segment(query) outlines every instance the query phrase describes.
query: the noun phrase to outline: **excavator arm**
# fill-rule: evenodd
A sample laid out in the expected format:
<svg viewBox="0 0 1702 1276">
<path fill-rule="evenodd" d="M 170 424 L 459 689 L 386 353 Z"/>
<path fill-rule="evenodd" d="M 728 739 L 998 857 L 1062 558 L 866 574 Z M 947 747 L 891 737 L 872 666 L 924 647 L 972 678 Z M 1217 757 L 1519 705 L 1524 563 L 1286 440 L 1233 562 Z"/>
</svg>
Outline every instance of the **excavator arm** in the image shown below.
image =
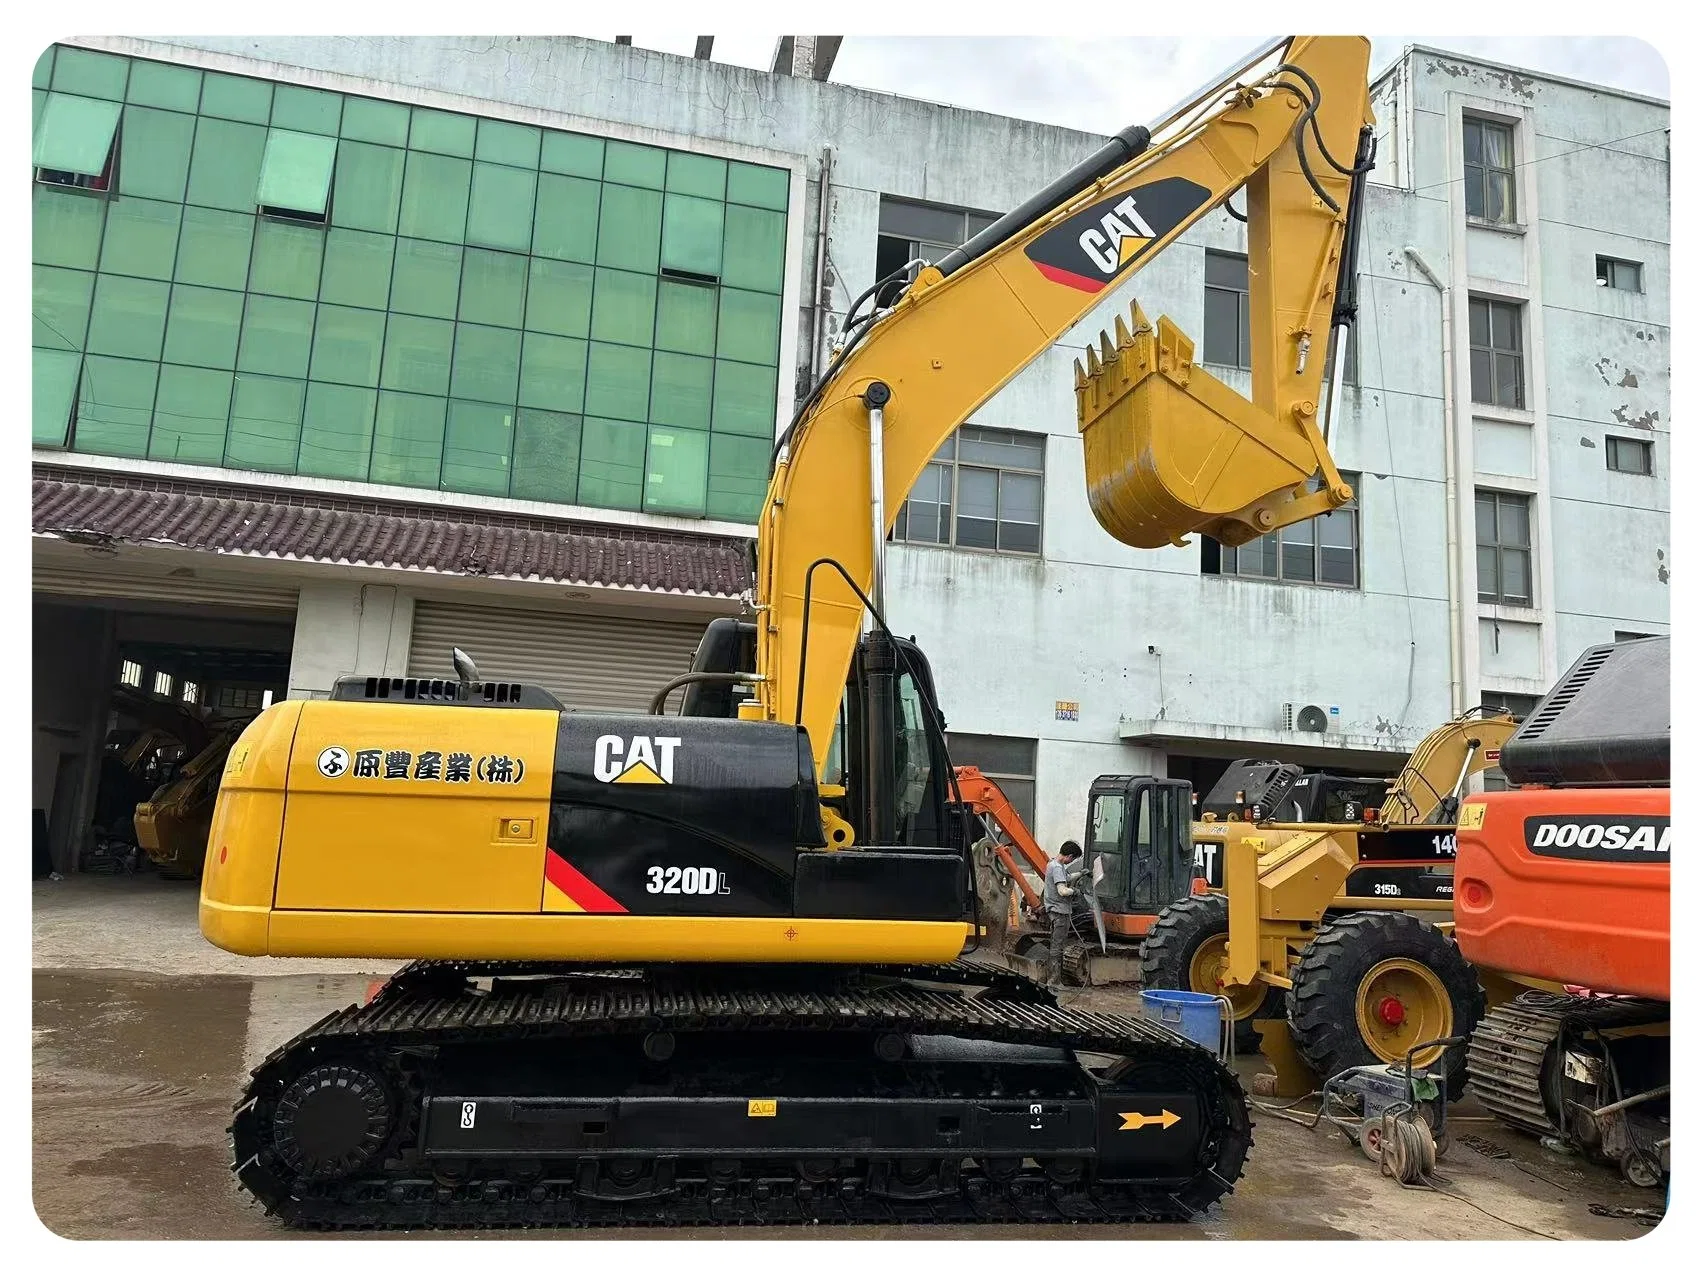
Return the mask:
<svg viewBox="0 0 1702 1276">
<path fill-rule="evenodd" d="M 1069 174 L 919 275 L 890 310 L 849 316 L 843 346 L 781 440 L 758 530 L 756 695 L 740 716 L 805 726 L 821 772 L 865 613 L 881 609 L 880 548 L 907 493 L 942 442 L 1011 379 L 1206 214 L 1245 189 L 1251 310 L 1252 394 L 1247 399 L 1194 364 L 1192 343 L 1165 317 L 1153 327 L 1136 305 L 1131 329 L 1119 319 L 1075 377 L 1090 503 L 1103 527 L 1126 544 L 1158 548 L 1197 531 L 1233 545 L 1343 504 L 1353 496 L 1329 456 L 1319 417 L 1325 341 L 1338 314 L 1338 283 L 1355 200 L 1369 164 L 1368 43 L 1363 37 L 1293 37 L 1271 46 L 1150 130 L 1130 128 Z"/>
<path fill-rule="evenodd" d="M 1432 731 L 1413 751 L 1384 798 L 1380 821 L 1383 825 L 1448 824 L 1456 821 L 1467 779 L 1495 765 L 1501 748 L 1517 729 L 1519 723 L 1506 712 L 1472 711 Z"/>
<path fill-rule="evenodd" d="M 996 845 L 995 854 L 1028 908 L 1038 907 L 1041 897 L 1017 861 L 1019 855 L 1028 868 L 1043 878 L 1048 864 L 1047 857 L 1008 798 L 996 784 L 975 766 L 958 766 L 955 771 L 957 793 L 963 805 L 995 823 L 1003 836 Z"/>
</svg>

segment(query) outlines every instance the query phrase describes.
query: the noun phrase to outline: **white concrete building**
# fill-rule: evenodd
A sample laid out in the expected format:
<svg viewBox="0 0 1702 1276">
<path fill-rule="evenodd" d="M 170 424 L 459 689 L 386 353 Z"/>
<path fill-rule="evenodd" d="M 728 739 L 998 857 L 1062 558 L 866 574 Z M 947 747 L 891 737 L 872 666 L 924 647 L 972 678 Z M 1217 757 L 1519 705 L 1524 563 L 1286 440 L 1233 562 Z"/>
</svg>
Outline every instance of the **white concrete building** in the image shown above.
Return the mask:
<svg viewBox="0 0 1702 1276">
<path fill-rule="evenodd" d="M 1360 324 L 1331 451 L 1359 492 L 1355 506 L 1270 545 L 1129 550 L 1099 529 L 1086 504 L 1070 374 L 1074 352 L 1134 298 L 1194 336 L 1213 372 L 1235 385 L 1246 274 L 1240 225 L 1220 212 L 1190 232 L 985 406 L 911 495 L 888 562 L 890 619 L 930 654 L 957 756 L 1003 779 L 1048 844 L 1080 834 L 1088 782 L 1101 772 L 1168 772 L 1207 785 L 1228 758 L 1258 754 L 1388 773 L 1427 730 L 1484 698 L 1537 696 L 1586 644 L 1668 629 L 1668 106 L 1661 101 L 1415 47 L 1376 79 L 1379 146 L 1362 251 Z M 694 627 L 737 608 L 740 519 L 669 514 L 107 455 L 37 449 L 37 800 L 70 845 L 94 798 L 88 770 L 104 736 L 104 689 L 150 610 L 228 609 L 228 626 L 263 624 L 288 673 L 280 692 L 323 695 L 342 674 L 422 672 L 452 632 L 488 636 L 521 675 L 586 686 L 553 652 L 592 650 L 618 687 L 581 693 L 611 707 L 659 669 L 685 664 Z M 846 307 L 892 261 L 944 251 L 1095 149 L 1102 137 L 828 83 L 831 51 L 788 40 L 781 75 L 576 38 L 189 38 L 68 41 L 114 54 L 711 157 L 787 174 L 776 427 L 820 364 Z M 143 532 L 94 532 L 50 516 L 86 487 L 148 489 L 151 500 L 238 500 L 314 512 L 320 537 L 269 550 L 262 527 L 240 544 L 154 522 Z M 520 547 L 493 570 L 483 547 L 498 528 L 542 539 L 639 543 L 659 567 L 611 570 L 594 554 L 542 572 Z M 460 529 L 462 556 L 371 550 L 390 534 L 339 526 L 353 517 Z M 519 607 L 539 637 L 530 648 L 504 617 Z M 1325 731 L 1300 730 L 1305 706 L 1323 709 Z M 195 641 L 240 648 L 236 631 Z"/>
</svg>

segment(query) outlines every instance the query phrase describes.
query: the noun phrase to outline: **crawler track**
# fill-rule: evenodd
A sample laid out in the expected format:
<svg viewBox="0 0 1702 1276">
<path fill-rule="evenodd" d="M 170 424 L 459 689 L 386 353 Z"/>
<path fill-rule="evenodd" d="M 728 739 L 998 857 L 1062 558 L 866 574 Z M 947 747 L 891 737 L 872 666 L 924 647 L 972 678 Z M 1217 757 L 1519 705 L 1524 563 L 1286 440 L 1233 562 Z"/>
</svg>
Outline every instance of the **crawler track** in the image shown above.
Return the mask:
<svg viewBox="0 0 1702 1276">
<path fill-rule="evenodd" d="M 307 1228 L 479 1228 L 843 1223 L 1112 1222 L 1187 1220 L 1232 1191 L 1252 1142 L 1247 1102 L 1237 1079 L 1209 1053 L 1141 1019 L 1061 1009 L 1045 990 L 1011 973 L 964 963 L 941 967 L 596 969 L 526 964 L 420 962 L 403 969 L 367 1004 L 334 1012 L 277 1050 L 256 1069 L 230 1129 L 240 1183 L 284 1223 Z M 551 1148 L 540 1156 L 445 1157 L 429 1123 L 432 1099 L 482 1091 L 455 1084 L 525 1057 L 551 1060 L 538 1074 L 568 1098 L 538 1102 L 546 1108 L 590 1102 L 570 1096 L 607 1093 L 573 1072 L 577 1060 L 604 1054 L 641 1063 L 639 1042 L 666 1038 L 690 1062 L 696 1043 L 762 1041 L 765 1062 L 832 1058 L 838 1042 L 942 1039 L 989 1051 L 1025 1047 L 1106 1057 L 1091 1073 L 1067 1066 L 1087 1090 L 1138 1106 L 1143 1095 L 1171 1095 L 1198 1114 L 1182 1161 L 1145 1169 L 1102 1162 L 1093 1155 L 1030 1158 L 884 1152 L 857 1139 L 802 1155 L 779 1151 L 640 1153 L 618 1147 Z M 928 1064 L 876 1065 L 849 1072 L 870 1079 L 850 1103 L 895 1097 L 907 1101 L 1021 1106 L 1017 1065 L 975 1062 L 987 1090 L 946 1091 Z M 354 1096 L 371 1138 L 330 1170 L 304 1154 L 313 1133 L 300 1111 L 303 1076 Z M 668 1082 L 667 1094 L 713 1085 L 721 1075 L 712 1069 Z M 600 1100 L 613 1111 L 640 1092 L 635 1078 L 627 1096 Z"/>
</svg>

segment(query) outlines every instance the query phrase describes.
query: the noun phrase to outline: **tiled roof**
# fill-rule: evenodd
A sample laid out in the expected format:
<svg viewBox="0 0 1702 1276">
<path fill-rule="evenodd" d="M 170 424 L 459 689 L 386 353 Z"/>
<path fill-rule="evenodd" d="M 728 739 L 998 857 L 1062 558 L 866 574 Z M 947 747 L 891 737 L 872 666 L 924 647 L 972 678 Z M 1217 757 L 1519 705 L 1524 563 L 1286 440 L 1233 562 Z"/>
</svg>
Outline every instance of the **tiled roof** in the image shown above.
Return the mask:
<svg viewBox="0 0 1702 1276">
<path fill-rule="evenodd" d="M 629 587 L 733 598 L 752 584 L 748 540 L 649 528 L 492 514 L 466 509 L 394 504 L 316 493 L 202 484 L 37 465 L 33 481 L 33 531 L 79 540 L 163 544 L 204 551 L 248 553 L 307 561 L 426 569 L 450 574 Z"/>
</svg>

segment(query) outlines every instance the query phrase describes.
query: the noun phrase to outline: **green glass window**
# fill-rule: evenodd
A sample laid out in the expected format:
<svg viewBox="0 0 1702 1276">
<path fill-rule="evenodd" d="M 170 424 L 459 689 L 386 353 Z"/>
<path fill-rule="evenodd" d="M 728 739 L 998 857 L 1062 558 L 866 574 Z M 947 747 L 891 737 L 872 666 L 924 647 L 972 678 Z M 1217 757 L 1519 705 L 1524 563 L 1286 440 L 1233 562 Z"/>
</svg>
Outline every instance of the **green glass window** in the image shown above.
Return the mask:
<svg viewBox="0 0 1702 1276">
<path fill-rule="evenodd" d="M 246 287 L 256 218 L 252 216 L 190 206 L 184 209 L 176 275 L 177 282 L 240 290 Z"/>
<path fill-rule="evenodd" d="M 388 307 L 394 251 L 397 241 L 391 236 L 347 229 L 332 229 L 325 233 L 324 264 L 319 296 L 321 301 L 383 310 Z"/>
<path fill-rule="evenodd" d="M 657 148 L 609 139 L 606 143 L 603 178 L 607 182 L 658 189 L 663 187 L 668 152 Z"/>
<path fill-rule="evenodd" d="M 577 498 L 582 417 L 576 414 L 547 411 L 521 407 L 516 415 L 513 471 L 510 492 L 516 498 L 572 504 Z"/>
<path fill-rule="evenodd" d="M 770 446 L 765 440 L 718 434 L 711 437 L 706 512 L 708 517 L 749 523 L 757 520 L 767 489 Z"/>
<path fill-rule="evenodd" d="M 129 105 L 124 112 L 122 152 L 124 157 L 118 172 L 120 194 L 182 203 L 185 196 L 191 150 L 196 121 L 193 115 Z"/>
<path fill-rule="evenodd" d="M 386 315 L 382 312 L 321 304 L 315 324 L 310 379 L 317 381 L 372 387 L 378 384 L 383 350 Z"/>
<path fill-rule="evenodd" d="M 773 439 L 776 428 L 776 370 L 770 368 L 717 360 L 716 365 L 713 404 L 713 428 L 716 432 L 758 436 Z"/>
<path fill-rule="evenodd" d="M 606 508 L 639 510 L 643 493 L 644 456 L 647 439 L 647 426 L 629 421 L 585 417 L 583 421 L 577 498 L 581 504 Z"/>
<path fill-rule="evenodd" d="M 530 260 L 530 277 L 526 306 L 526 327 L 531 330 L 569 336 L 584 337 L 588 335 L 593 284 L 593 270 L 590 266 L 535 257 Z"/>
<path fill-rule="evenodd" d="M 449 404 L 440 487 L 452 491 L 507 495 L 509 488 L 514 411 L 512 407 L 452 400 Z"/>
<path fill-rule="evenodd" d="M 456 314 L 462 264 L 462 249 L 458 246 L 411 239 L 397 239 L 390 309 L 406 313 L 451 319 Z"/>
<path fill-rule="evenodd" d="M 262 125 L 269 123 L 274 85 L 268 81 L 208 72 L 204 79 L 200 110 L 202 115 Z"/>
<path fill-rule="evenodd" d="M 447 395 L 455 326 L 447 321 L 392 314 L 388 320 L 380 384 L 387 389 L 437 396 Z"/>
<path fill-rule="evenodd" d="M 325 232 L 319 227 L 261 217 L 257 222 L 249 282 L 249 291 L 311 300 L 318 294 L 325 239 Z"/>
<path fill-rule="evenodd" d="M 535 170 L 539 167 L 541 130 L 536 127 L 489 119 L 480 119 L 477 124 L 477 135 L 475 158 L 481 161 Z"/>
<path fill-rule="evenodd" d="M 58 91 L 90 97 L 123 101 L 129 64 L 128 59 L 110 54 L 61 46 L 57 51 L 53 69 L 52 87 Z"/>
<path fill-rule="evenodd" d="M 711 398 L 714 364 L 710 358 L 659 352 L 654 354 L 649 417 L 651 423 L 705 430 L 710 428 Z"/>
<path fill-rule="evenodd" d="M 65 350 L 83 349 L 88 324 L 95 276 L 87 272 L 37 266 L 33 270 L 31 311 L 32 315 L 32 343 L 35 347 Z"/>
<path fill-rule="evenodd" d="M 466 224 L 471 168 L 469 161 L 448 156 L 408 151 L 398 229 L 405 236 L 455 243 L 462 242 Z"/>
<path fill-rule="evenodd" d="M 242 324 L 244 297 L 242 293 L 191 286 L 179 283 L 171 289 L 163 359 L 168 363 L 228 370 L 235 367 Z"/>
<path fill-rule="evenodd" d="M 593 342 L 588 349 L 585 410 L 587 415 L 642 421 L 646 419 L 648 410 L 651 350 Z"/>
<path fill-rule="evenodd" d="M 89 356 L 84 359 L 72 446 L 78 450 L 108 456 L 145 457 L 156 388 L 158 364 L 127 359 Z"/>
<path fill-rule="evenodd" d="M 295 85 L 277 85 L 275 91 L 270 122 L 273 128 L 337 137 L 344 101 L 339 94 Z"/>
<path fill-rule="evenodd" d="M 32 249 L 34 261 L 40 264 L 92 270 L 96 268 L 108 201 L 70 191 L 37 186 L 33 189 Z"/>
<path fill-rule="evenodd" d="M 42 116 L 44 112 L 48 93 L 40 89 L 32 89 L 32 139 L 39 130 Z"/>
<path fill-rule="evenodd" d="M 712 157 L 688 152 L 669 152 L 667 159 L 666 188 L 668 192 L 701 197 L 719 202 L 724 198 L 727 174 L 727 161 Z"/>
<path fill-rule="evenodd" d="M 791 175 L 787 170 L 734 162 L 729 164 L 726 198 L 728 202 L 767 208 L 785 212 L 788 205 L 788 193 Z"/>
<path fill-rule="evenodd" d="M 524 406 L 573 413 L 579 412 L 584 402 L 587 343 L 579 340 L 528 332 L 524 337 L 519 396 L 519 403 Z"/>
<path fill-rule="evenodd" d="M 598 182 L 546 173 L 539 176 L 531 249 L 534 254 L 566 260 L 590 262 L 596 259 L 599 196 L 602 188 Z"/>
<path fill-rule="evenodd" d="M 723 287 L 721 291 L 717 334 L 717 354 L 724 358 L 777 366 L 780 323 L 780 300 L 777 296 L 754 293 Z"/>
<path fill-rule="evenodd" d="M 535 190 L 538 176 L 535 172 L 492 164 L 474 164 L 466 230 L 467 243 L 525 252 L 532 241 Z"/>
<path fill-rule="evenodd" d="M 710 355 L 714 354 L 717 299 L 717 291 L 713 286 L 662 279 L 659 283 L 658 292 L 655 345 L 657 349 L 691 354 Z"/>
<path fill-rule="evenodd" d="M 273 128 L 268 134 L 258 186 L 257 203 L 263 208 L 284 210 L 323 217 L 328 203 L 337 146 L 336 137 Z"/>
<path fill-rule="evenodd" d="M 520 357 L 520 334 L 516 331 L 469 324 L 457 324 L 455 340 L 455 351 L 450 393 L 456 398 L 499 404 L 512 404 L 516 402 Z"/>
<path fill-rule="evenodd" d="M 34 167 L 97 177 L 106 170 L 121 110 L 117 102 L 81 97 L 55 92 L 48 95 L 34 143 L 33 161 Z"/>
<path fill-rule="evenodd" d="M 103 272 L 161 279 L 171 279 L 178 243 L 182 206 L 175 203 L 138 199 L 120 199 L 113 202 L 108 213 L 100 263 Z"/>
<path fill-rule="evenodd" d="M 305 378 L 308 369 L 315 307 L 310 302 L 250 294 L 247 299 L 238 357 L 238 369 L 244 372 L 264 374 L 271 377 Z"/>
<path fill-rule="evenodd" d="M 657 282 L 656 277 L 621 271 L 598 269 L 596 275 L 591 334 L 593 339 L 647 347 L 652 344 L 655 320 Z"/>
<path fill-rule="evenodd" d="M 665 198 L 660 261 L 662 269 L 714 277 L 721 273 L 724 205 L 720 202 L 682 195 L 670 195 Z"/>
<path fill-rule="evenodd" d="M 86 348 L 92 353 L 133 359 L 158 360 L 161 354 L 169 288 L 161 282 L 104 275 L 100 275 L 95 286 Z"/>
<path fill-rule="evenodd" d="M 64 447 L 69 427 L 72 403 L 76 395 L 82 356 L 70 351 L 35 349 L 32 353 L 32 444 L 43 447 Z"/>
<path fill-rule="evenodd" d="M 399 103 L 353 96 L 345 98 L 341 126 L 342 138 L 405 149 L 407 145 L 410 115 L 409 108 Z"/>
<path fill-rule="evenodd" d="M 329 217 L 333 225 L 391 235 L 396 231 L 401 197 L 405 152 L 397 149 L 346 140 L 339 145 L 334 180 L 336 195 Z"/>
<path fill-rule="evenodd" d="M 469 158 L 474 154 L 476 122 L 474 117 L 424 108 L 413 108 L 409 146 L 412 150 L 438 153 L 442 155 Z"/>
<path fill-rule="evenodd" d="M 255 207 L 258 184 L 268 130 L 255 124 L 237 123 L 203 116 L 198 122 L 192 154 L 188 190 L 188 202 L 200 206 L 252 213 Z"/>
<path fill-rule="evenodd" d="M 661 229 L 662 196 L 656 192 L 617 186 L 604 186 L 602 193 L 598 239 L 597 261 L 599 265 L 654 274 L 658 270 Z"/>
<path fill-rule="evenodd" d="M 371 457 L 370 482 L 433 488 L 438 487 L 441 465 L 447 401 L 441 398 L 384 391 L 379 396 Z"/>
<path fill-rule="evenodd" d="M 352 480 L 366 480 L 370 460 L 377 395 L 375 390 L 349 386 L 308 383 L 296 473 Z"/>
<path fill-rule="evenodd" d="M 201 93 L 202 71 L 193 68 L 153 61 L 135 60 L 131 64 L 126 100 L 133 104 L 192 114 L 198 112 Z"/>
<path fill-rule="evenodd" d="M 544 133 L 540 164 L 543 169 L 550 172 L 597 179 L 601 178 L 604 165 L 604 139 L 578 134 L 551 132 Z"/>
<path fill-rule="evenodd" d="M 527 274 L 527 258 L 516 254 L 468 248 L 464 254 L 458 317 L 464 321 L 511 328 L 522 326 Z"/>
<path fill-rule="evenodd" d="M 218 465 L 223 458 L 232 397 L 233 379 L 231 372 L 169 365 L 161 367 L 147 456 L 151 459 L 187 463 Z"/>
<path fill-rule="evenodd" d="M 295 471 L 299 443 L 305 391 L 305 381 L 239 373 L 236 377 L 224 462 L 229 467 L 283 473 Z"/>
<path fill-rule="evenodd" d="M 50 45 L 41 54 L 36 61 L 32 76 L 32 88 L 37 89 L 47 89 L 51 84 L 52 67 L 54 59 L 56 46 Z"/>
<path fill-rule="evenodd" d="M 726 208 L 724 249 L 720 279 L 725 286 L 777 294 L 782 290 L 786 228 L 784 216 L 778 212 L 729 204 Z"/>
<path fill-rule="evenodd" d="M 705 507 L 709 434 L 653 424 L 650 428 L 645 469 L 644 509 L 650 512 L 701 517 Z"/>
</svg>

